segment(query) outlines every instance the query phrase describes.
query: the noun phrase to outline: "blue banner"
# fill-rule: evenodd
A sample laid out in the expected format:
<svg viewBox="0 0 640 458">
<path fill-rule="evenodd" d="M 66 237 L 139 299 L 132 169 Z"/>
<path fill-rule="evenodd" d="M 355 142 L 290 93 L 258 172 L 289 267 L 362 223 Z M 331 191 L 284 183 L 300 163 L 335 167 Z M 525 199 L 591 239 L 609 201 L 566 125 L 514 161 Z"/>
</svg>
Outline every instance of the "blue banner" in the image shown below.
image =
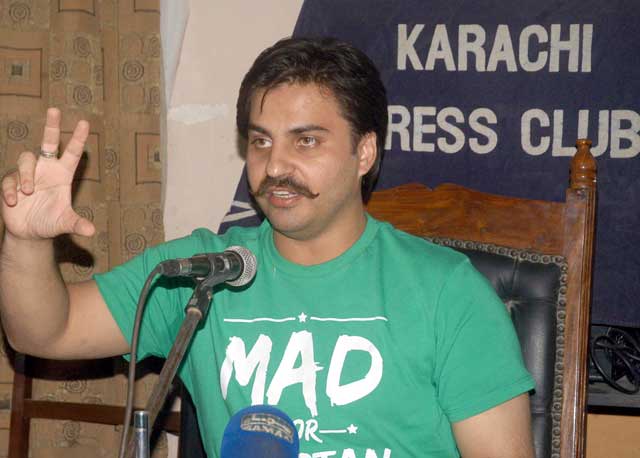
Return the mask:
<svg viewBox="0 0 640 458">
<path fill-rule="evenodd" d="M 568 182 L 569 164 L 577 138 L 591 138 L 598 165 L 597 233 L 592 318 L 593 323 L 640 327 L 640 286 L 637 280 L 640 266 L 640 91 L 640 2 L 619 0 L 597 1 L 573 0 L 556 2 L 532 0 L 513 2 L 495 1 L 407 0 L 397 1 L 333 0 L 305 0 L 294 32 L 295 36 L 333 36 L 347 40 L 363 50 L 377 63 L 388 91 L 390 121 L 383 169 L 378 190 L 413 181 L 432 187 L 449 181 L 487 192 L 547 200 L 563 201 Z M 236 200 L 247 202 L 241 183 Z"/>
</svg>

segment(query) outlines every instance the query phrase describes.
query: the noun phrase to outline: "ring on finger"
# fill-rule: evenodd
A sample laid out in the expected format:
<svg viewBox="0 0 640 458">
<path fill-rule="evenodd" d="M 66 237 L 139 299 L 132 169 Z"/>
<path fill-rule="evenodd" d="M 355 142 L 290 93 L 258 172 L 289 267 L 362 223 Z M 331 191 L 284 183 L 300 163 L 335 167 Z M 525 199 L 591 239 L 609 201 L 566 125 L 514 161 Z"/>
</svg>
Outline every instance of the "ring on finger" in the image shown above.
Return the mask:
<svg viewBox="0 0 640 458">
<path fill-rule="evenodd" d="M 39 156 L 45 158 L 49 159 L 58 157 L 58 151 L 56 150 L 51 152 L 43 150 L 41 147 L 39 151 Z"/>
</svg>

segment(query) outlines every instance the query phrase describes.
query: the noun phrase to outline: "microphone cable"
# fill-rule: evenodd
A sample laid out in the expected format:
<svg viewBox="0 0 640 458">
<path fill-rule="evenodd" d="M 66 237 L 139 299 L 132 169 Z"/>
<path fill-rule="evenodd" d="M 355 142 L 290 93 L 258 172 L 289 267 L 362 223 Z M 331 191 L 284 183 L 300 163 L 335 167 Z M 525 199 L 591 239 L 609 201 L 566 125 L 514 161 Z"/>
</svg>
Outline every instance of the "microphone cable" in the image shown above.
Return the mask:
<svg viewBox="0 0 640 458">
<path fill-rule="evenodd" d="M 137 305 L 133 328 L 129 367 L 127 381 L 127 394 L 124 419 L 119 454 L 119 458 L 124 458 L 127 441 L 133 410 L 133 403 L 135 384 L 135 378 L 140 326 L 145 304 L 153 281 L 156 276 L 162 273 L 162 266 L 158 265 L 148 276 L 141 291 Z"/>
<path fill-rule="evenodd" d="M 162 262 L 151 271 L 146 279 L 140 294 L 136 308 L 131 344 L 130 358 L 127 381 L 127 395 L 122 433 L 119 454 L 119 458 L 124 458 L 127 444 L 131 420 L 132 419 L 136 369 L 140 327 L 146 301 L 154 279 L 158 275 L 167 274 L 166 269 L 166 263 Z M 203 282 L 210 288 L 215 284 L 225 282 L 232 286 L 243 286 L 252 280 L 255 275 L 257 264 L 255 257 L 248 249 L 241 247 L 230 247 L 228 250 L 233 252 L 242 259 L 243 266 L 242 270 L 237 278 L 231 280 L 224 278 L 216 278 L 212 276 L 211 281 L 207 281 L 208 277 Z M 192 272 L 186 272 L 185 276 L 190 276 Z M 207 297 L 211 300 L 211 296 Z"/>
</svg>

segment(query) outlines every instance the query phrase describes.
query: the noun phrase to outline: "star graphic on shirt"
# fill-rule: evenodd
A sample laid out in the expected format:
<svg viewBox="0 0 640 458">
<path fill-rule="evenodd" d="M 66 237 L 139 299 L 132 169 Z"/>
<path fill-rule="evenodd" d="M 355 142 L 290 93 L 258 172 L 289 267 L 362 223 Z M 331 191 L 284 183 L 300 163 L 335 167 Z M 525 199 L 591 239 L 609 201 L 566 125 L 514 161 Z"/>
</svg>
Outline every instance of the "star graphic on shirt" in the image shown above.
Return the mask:
<svg viewBox="0 0 640 458">
<path fill-rule="evenodd" d="M 347 428 L 348 433 L 351 434 L 356 434 L 357 432 L 358 427 L 352 424 L 350 424 Z"/>
<path fill-rule="evenodd" d="M 299 322 L 302 323 L 306 322 L 307 316 L 303 311 L 298 317 Z"/>
</svg>

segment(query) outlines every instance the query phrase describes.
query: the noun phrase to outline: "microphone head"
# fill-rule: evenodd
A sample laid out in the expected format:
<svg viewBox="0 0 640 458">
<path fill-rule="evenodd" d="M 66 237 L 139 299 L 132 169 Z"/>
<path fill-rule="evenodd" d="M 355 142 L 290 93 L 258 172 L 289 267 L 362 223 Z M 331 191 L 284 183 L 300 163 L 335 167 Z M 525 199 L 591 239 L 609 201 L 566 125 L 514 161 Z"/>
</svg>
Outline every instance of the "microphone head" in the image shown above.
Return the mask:
<svg viewBox="0 0 640 458">
<path fill-rule="evenodd" d="M 243 262 L 243 268 L 242 272 L 238 278 L 225 282 L 228 284 L 235 287 L 243 286 L 249 283 L 255 276 L 257 269 L 257 260 L 253 253 L 245 247 L 237 246 L 231 246 L 224 251 L 230 251 L 235 253 L 240 256 Z"/>
<path fill-rule="evenodd" d="M 266 405 L 256 405 L 240 410 L 231 418 L 224 431 L 221 448 L 221 458 L 298 458 L 299 448 L 299 442 L 297 430 L 291 419 L 282 411 L 272 406 Z"/>
</svg>

